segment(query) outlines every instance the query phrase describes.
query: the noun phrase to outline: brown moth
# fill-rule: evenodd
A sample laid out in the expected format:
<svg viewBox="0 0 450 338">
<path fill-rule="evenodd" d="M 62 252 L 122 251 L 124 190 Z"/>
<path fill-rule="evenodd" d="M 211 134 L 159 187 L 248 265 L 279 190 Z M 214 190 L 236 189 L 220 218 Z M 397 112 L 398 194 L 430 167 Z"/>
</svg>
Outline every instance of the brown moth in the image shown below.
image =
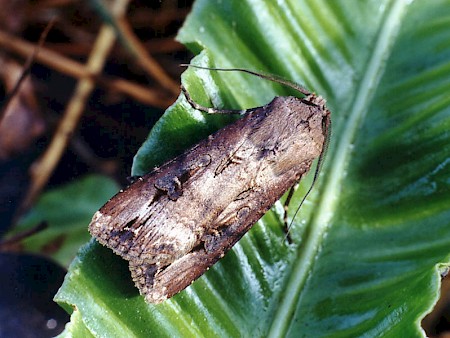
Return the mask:
<svg viewBox="0 0 450 338">
<path fill-rule="evenodd" d="M 290 82 L 240 69 L 234 69 L 286 84 L 300 91 L 305 97 L 277 97 L 264 106 L 247 110 L 242 118 L 211 135 L 182 154 L 150 172 L 113 197 L 94 215 L 89 227 L 90 233 L 100 242 L 128 261 L 133 280 L 147 302 L 160 303 L 188 286 L 224 255 L 281 196 L 307 173 L 313 161 L 322 155 L 325 148 L 330 129 L 330 114 L 323 99 Z M 209 112 L 218 112 L 214 109 L 201 107 L 194 102 L 183 88 L 187 99 L 193 107 Z"/>
</svg>

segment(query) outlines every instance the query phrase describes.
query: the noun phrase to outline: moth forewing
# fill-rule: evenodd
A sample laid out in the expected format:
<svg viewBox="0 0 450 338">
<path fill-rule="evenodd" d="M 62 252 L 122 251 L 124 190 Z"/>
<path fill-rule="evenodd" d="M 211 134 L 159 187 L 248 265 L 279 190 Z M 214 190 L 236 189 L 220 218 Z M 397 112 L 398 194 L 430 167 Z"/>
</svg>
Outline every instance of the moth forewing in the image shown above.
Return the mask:
<svg viewBox="0 0 450 338">
<path fill-rule="evenodd" d="M 311 94 L 305 98 L 287 97 L 277 97 L 263 107 L 253 109 L 241 119 L 225 127 L 177 157 L 149 173 L 112 198 L 95 215 L 89 227 L 90 232 L 100 242 L 128 261 L 133 280 L 141 293 L 149 303 L 159 303 L 179 292 L 189 285 L 225 254 L 277 200 L 309 170 L 313 161 L 321 155 L 324 146 L 330 114 L 322 100 Z"/>
</svg>

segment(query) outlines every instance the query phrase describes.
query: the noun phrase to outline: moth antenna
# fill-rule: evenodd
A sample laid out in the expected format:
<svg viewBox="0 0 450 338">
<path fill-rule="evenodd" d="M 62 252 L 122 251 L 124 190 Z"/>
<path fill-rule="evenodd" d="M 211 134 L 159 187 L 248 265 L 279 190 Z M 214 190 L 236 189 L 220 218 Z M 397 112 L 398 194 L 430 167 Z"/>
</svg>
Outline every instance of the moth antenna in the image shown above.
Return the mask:
<svg viewBox="0 0 450 338">
<path fill-rule="evenodd" d="M 299 84 L 295 83 L 274 75 L 268 75 L 259 73 L 249 70 L 241 68 L 213 68 L 205 67 L 189 64 L 180 64 L 180 66 L 185 67 L 192 67 L 200 69 L 219 71 L 237 71 L 246 73 L 257 76 L 264 79 L 284 85 L 288 86 L 301 93 L 307 96 L 311 94 L 309 91 Z"/>
<path fill-rule="evenodd" d="M 292 220 L 287 228 L 287 232 L 286 237 L 287 238 L 290 229 L 301 207 L 308 196 L 312 190 L 317 180 L 323 165 L 323 162 L 326 156 L 331 136 L 331 131 L 330 114 L 328 113 L 323 121 L 323 131 L 325 139 L 322 150 L 319 156 L 317 165 L 311 185 L 301 201 L 293 216 Z"/>
</svg>

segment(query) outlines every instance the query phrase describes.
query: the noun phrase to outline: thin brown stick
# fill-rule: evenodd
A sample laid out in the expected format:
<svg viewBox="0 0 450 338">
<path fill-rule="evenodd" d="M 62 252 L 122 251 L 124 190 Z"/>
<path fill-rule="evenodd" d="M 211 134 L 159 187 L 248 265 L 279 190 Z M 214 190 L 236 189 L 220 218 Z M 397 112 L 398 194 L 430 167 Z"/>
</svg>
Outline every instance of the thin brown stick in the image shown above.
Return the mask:
<svg viewBox="0 0 450 338">
<path fill-rule="evenodd" d="M 32 54 L 28 57 L 23 67 L 23 70 L 20 76 L 11 90 L 5 97 L 3 101 L 2 107 L 0 109 L 0 121 L 2 121 L 9 104 L 14 96 L 17 94 L 24 80 L 26 79 L 30 72 L 35 59 L 40 49 L 43 45 L 50 30 L 54 24 L 55 20 L 56 19 L 52 19 L 47 25 L 43 32 L 42 32 L 38 42 L 34 49 Z"/>
<path fill-rule="evenodd" d="M 148 74 L 152 76 L 165 88 L 169 90 L 176 95 L 179 93 L 179 84 L 170 77 L 164 70 L 148 52 L 138 38 L 137 38 L 129 24 L 125 18 L 118 18 L 116 21 L 119 36 L 136 58 L 139 63 Z"/>
<path fill-rule="evenodd" d="M 93 79 L 89 76 L 80 80 L 78 83 L 74 93 L 66 108 L 64 115 L 49 146 L 41 158 L 33 164 L 31 175 L 32 177 L 32 183 L 21 209 L 27 209 L 34 201 L 45 186 L 59 161 L 84 110 L 85 104 L 95 86 Z M 115 31 L 109 26 L 103 24 L 98 35 L 92 52 L 87 62 L 87 67 L 92 74 L 98 74 L 102 69 L 105 61 L 115 41 Z M 114 15 L 119 16 L 123 15 L 130 0 L 116 0 L 113 5 Z"/>
<path fill-rule="evenodd" d="M 90 77 L 96 80 L 98 84 L 107 89 L 123 93 L 133 98 L 142 103 L 161 108 L 165 108 L 172 103 L 175 97 L 163 97 L 160 92 L 156 92 L 138 84 L 119 78 L 107 77 L 93 74 L 87 67 L 87 66 L 63 56 L 44 47 L 42 47 L 34 60 L 66 75 L 79 79 Z M 35 45 L 0 30 L 0 45 L 3 49 L 14 52 L 25 57 L 33 53 Z"/>
</svg>

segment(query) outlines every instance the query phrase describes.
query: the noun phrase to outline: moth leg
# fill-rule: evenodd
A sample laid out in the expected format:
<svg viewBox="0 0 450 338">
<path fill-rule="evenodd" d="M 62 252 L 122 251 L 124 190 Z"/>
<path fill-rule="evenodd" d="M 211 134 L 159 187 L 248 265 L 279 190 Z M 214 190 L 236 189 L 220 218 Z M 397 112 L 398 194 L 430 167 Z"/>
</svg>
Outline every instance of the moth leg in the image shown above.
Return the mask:
<svg viewBox="0 0 450 338">
<path fill-rule="evenodd" d="M 232 109 L 220 109 L 209 107 L 207 107 L 200 105 L 193 100 L 188 92 L 184 86 L 182 84 L 181 89 L 185 97 L 188 102 L 193 108 L 197 110 L 202 111 L 208 114 L 235 114 L 244 115 L 259 108 L 259 107 L 244 109 L 239 110 L 239 109 L 234 110 Z"/>
<path fill-rule="evenodd" d="M 284 203 L 284 217 L 283 215 L 284 230 L 286 234 L 286 239 L 290 245 L 292 242 L 292 240 L 289 234 L 288 214 L 290 202 L 298 186 L 298 184 L 297 184 L 295 185 L 289 189 L 288 195 Z"/>
</svg>

